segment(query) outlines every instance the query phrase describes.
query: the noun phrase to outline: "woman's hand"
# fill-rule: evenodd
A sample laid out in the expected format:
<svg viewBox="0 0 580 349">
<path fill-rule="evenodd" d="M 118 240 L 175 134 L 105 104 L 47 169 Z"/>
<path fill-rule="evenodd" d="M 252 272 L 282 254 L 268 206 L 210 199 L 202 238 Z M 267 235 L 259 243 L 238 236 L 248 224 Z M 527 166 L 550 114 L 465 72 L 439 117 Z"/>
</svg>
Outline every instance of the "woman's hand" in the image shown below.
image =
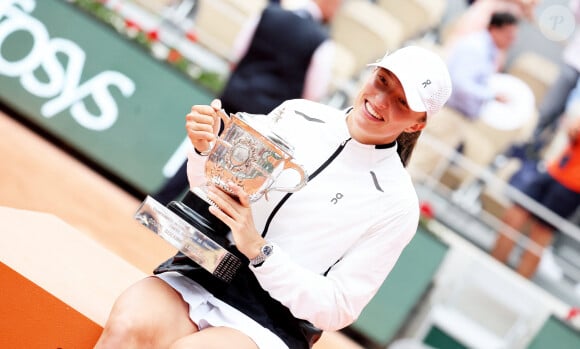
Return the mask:
<svg viewBox="0 0 580 349">
<path fill-rule="evenodd" d="M 195 148 L 198 152 L 204 152 L 210 150 L 211 146 L 211 143 L 215 141 L 220 125 L 220 117 L 221 101 L 217 99 L 212 101 L 211 105 L 195 105 L 191 108 L 191 112 L 186 115 L 186 123 L 185 125 L 188 137 Z"/>
<path fill-rule="evenodd" d="M 226 224 L 231 229 L 234 240 L 238 250 L 251 260 L 259 254 L 261 247 L 267 242 L 261 236 L 255 227 L 253 220 L 252 212 L 248 195 L 238 186 L 232 183 L 227 184 L 233 191 L 232 195 L 226 193 L 217 187 L 210 186 L 208 192 L 208 198 L 214 202 L 218 207 L 210 206 L 210 212 Z"/>
</svg>

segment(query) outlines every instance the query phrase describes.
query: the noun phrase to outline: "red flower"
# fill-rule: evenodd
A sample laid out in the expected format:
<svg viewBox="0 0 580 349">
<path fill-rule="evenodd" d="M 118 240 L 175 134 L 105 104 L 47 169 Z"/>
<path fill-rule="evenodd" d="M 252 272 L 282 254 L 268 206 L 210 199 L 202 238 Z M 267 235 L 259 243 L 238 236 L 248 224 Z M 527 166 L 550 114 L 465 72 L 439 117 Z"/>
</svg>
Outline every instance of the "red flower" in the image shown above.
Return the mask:
<svg viewBox="0 0 580 349">
<path fill-rule="evenodd" d="M 571 307 L 566 317 L 566 320 L 570 321 L 571 320 L 577 316 L 580 315 L 580 308 L 576 307 Z"/>
<path fill-rule="evenodd" d="M 180 53 L 176 50 L 175 49 L 171 49 L 168 55 L 167 60 L 167 61 L 171 63 L 175 63 L 177 61 L 182 57 Z"/>
<path fill-rule="evenodd" d="M 152 30 L 148 32 L 147 35 L 148 40 L 151 41 L 155 42 L 159 40 L 159 34 L 157 30 Z"/>
<path fill-rule="evenodd" d="M 434 218 L 435 216 L 434 210 L 432 206 L 429 202 L 424 201 L 420 203 L 420 212 L 422 217 L 430 219 Z"/>
<path fill-rule="evenodd" d="M 125 27 L 128 28 L 132 28 L 139 29 L 139 25 L 136 22 L 129 19 L 125 19 Z"/>
<path fill-rule="evenodd" d="M 198 38 L 195 32 L 191 31 L 192 32 L 187 32 L 186 35 L 187 39 L 188 39 L 193 42 L 195 42 L 199 39 Z"/>
</svg>

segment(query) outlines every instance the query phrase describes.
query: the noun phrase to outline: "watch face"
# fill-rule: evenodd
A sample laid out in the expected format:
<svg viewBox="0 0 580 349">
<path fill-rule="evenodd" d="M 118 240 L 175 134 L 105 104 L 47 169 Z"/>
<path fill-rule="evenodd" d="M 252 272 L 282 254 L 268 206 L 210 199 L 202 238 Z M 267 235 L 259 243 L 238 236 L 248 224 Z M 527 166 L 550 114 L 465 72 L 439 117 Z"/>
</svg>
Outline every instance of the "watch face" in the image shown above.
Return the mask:
<svg viewBox="0 0 580 349">
<path fill-rule="evenodd" d="M 266 256 L 270 256 L 273 251 L 273 246 L 271 245 L 264 245 L 262 248 L 262 253 Z"/>
</svg>

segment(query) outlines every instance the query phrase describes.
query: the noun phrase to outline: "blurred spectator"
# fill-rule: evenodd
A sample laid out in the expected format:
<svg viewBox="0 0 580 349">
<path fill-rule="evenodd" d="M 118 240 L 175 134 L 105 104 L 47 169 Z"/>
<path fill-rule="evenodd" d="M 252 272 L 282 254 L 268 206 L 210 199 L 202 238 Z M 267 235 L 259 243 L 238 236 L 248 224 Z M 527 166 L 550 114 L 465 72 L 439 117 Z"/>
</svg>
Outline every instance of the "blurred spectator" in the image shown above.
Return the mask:
<svg viewBox="0 0 580 349">
<path fill-rule="evenodd" d="M 539 0 L 479 0 L 475 1 L 469 1 L 469 6 L 458 18 L 452 25 L 450 31 L 445 39 L 444 46 L 445 52 L 449 52 L 460 39 L 473 33 L 485 30 L 488 25 L 493 14 L 501 12 L 507 12 L 512 14 L 519 19 L 525 19 L 533 21 L 534 17 L 534 12 Z M 506 60 L 507 52 L 500 48 L 497 59 L 497 67 L 498 71 L 503 70 Z"/>
<path fill-rule="evenodd" d="M 560 72 L 559 76 L 547 92 L 542 101 L 539 111 L 539 122 L 535 129 L 531 140 L 526 144 L 521 144 L 511 148 L 507 155 L 518 157 L 524 160 L 536 161 L 540 157 L 540 153 L 542 149 L 550 140 L 558 119 L 564 112 L 567 100 L 576 83 L 580 76 L 580 29 L 577 28 L 574 35 L 567 44 L 563 51 L 563 63 L 560 68 Z M 573 0 L 569 2 L 570 8 L 574 15 L 577 27 L 580 23 L 580 0 Z"/>
<path fill-rule="evenodd" d="M 334 43 L 330 40 L 326 24 L 333 19 L 343 0 L 313 0 L 304 2 L 301 7 L 291 10 L 285 9 L 275 2 L 271 2 L 258 17 L 251 19 L 239 34 L 234 47 L 235 66 L 219 98 L 226 113 L 234 113 L 241 111 L 258 114 L 266 114 L 285 100 L 300 98 L 319 101 L 326 96 L 330 83 L 335 50 Z M 188 186 L 185 161 L 178 171 L 154 196 L 159 202 L 166 204 L 184 192 Z"/>
<path fill-rule="evenodd" d="M 561 217 L 567 218 L 573 215 L 580 205 L 580 107 L 580 79 L 574 94 L 567 104 L 567 117 L 562 125 L 565 129 L 568 137 L 568 144 L 559 157 L 547 166 L 547 170 L 537 172 L 526 181 L 517 182 L 517 189 Z M 529 238 L 534 244 L 526 247 L 516 269 L 518 273 L 527 278 L 531 278 L 534 274 L 540 261 L 542 250 L 552 242 L 555 229 L 551 224 L 519 204 L 515 204 L 504 212 L 503 222 L 514 229 L 520 231 L 526 223 L 530 222 Z M 499 232 L 495 245 L 491 252 L 492 256 L 506 264 L 517 239 L 512 238 L 504 232 Z"/>
<path fill-rule="evenodd" d="M 483 106 L 488 102 L 499 101 L 499 108 L 509 101 L 507 97 L 501 94 L 496 94 L 487 81 L 497 72 L 496 60 L 500 50 L 507 50 L 513 43 L 517 35 L 518 21 L 514 15 L 506 12 L 493 13 L 487 29 L 466 36 L 458 40 L 449 54 L 447 61 L 453 85 L 452 94 L 443 112 L 426 127 L 425 132 L 447 146 L 455 149 L 470 141 L 466 136 L 465 128 L 471 128 L 478 119 Z M 443 156 L 436 154 L 425 145 L 418 144 L 414 155 L 409 164 L 409 170 L 414 177 L 432 172 Z"/>
<path fill-rule="evenodd" d="M 518 20 L 513 14 L 506 12 L 500 12 L 492 14 L 487 30 L 477 32 L 464 37 L 457 42 L 449 54 L 448 63 L 454 89 L 447 106 L 460 112 L 473 121 L 480 116 L 480 110 L 485 103 L 494 99 L 502 102 L 506 101 L 504 96 L 495 94 L 486 81 L 497 72 L 496 61 L 500 50 L 506 50 L 511 47 L 517 36 Z"/>
</svg>

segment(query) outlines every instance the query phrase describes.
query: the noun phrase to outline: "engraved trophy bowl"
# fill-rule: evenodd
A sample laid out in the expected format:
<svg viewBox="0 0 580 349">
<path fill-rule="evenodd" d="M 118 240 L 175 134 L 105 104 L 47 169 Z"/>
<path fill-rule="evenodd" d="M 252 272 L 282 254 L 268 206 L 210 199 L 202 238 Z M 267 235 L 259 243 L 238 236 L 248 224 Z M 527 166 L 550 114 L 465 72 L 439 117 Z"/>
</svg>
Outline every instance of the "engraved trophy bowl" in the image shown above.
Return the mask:
<svg viewBox="0 0 580 349">
<path fill-rule="evenodd" d="M 230 183 L 240 186 L 249 196 L 251 202 L 255 202 L 270 191 L 296 192 L 306 185 L 308 177 L 304 169 L 293 161 L 293 147 L 281 137 L 273 131 L 276 119 L 282 116 L 283 110 L 275 117 L 258 114 L 238 113 L 228 115 L 222 111 L 221 115 L 225 128 L 209 152 L 205 169 L 205 174 L 208 185 L 215 185 L 232 194 Z M 214 204 L 207 197 L 207 185 L 190 190 L 180 201 L 172 201 L 165 206 L 149 196 L 143 202 L 135 214 L 135 219 L 147 228 L 160 236 L 194 262 L 223 281 L 230 282 L 234 277 L 242 264 L 239 258 L 227 250 L 230 245 L 227 235 L 230 231 L 229 227 L 210 212 L 209 207 Z M 276 181 L 283 171 L 295 171 L 300 176 L 294 186 L 277 186 Z"/>
<path fill-rule="evenodd" d="M 223 112 L 225 128 L 208 155 L 208 159 L 206 163 L 205 174 L 208 183 L 218 186 L 227 192 L 232 192 L 229 186 L 229 182 L 239 186 L 249 195 L 250 202 L 255 202 L 270 191 L 294 192 L 299 190 L 306 185 L 308 177 L 302 167 L 293 161 L 294 148 L 286 141 L 272 130 L 273 120 L 267 116 L 259 114 L 240 113 L 232 114 L 227 118 Z M 300 178 L 294 186 L 276 186 L 276 179 L 286 170 L 296 171 Z"/>
</svg>

